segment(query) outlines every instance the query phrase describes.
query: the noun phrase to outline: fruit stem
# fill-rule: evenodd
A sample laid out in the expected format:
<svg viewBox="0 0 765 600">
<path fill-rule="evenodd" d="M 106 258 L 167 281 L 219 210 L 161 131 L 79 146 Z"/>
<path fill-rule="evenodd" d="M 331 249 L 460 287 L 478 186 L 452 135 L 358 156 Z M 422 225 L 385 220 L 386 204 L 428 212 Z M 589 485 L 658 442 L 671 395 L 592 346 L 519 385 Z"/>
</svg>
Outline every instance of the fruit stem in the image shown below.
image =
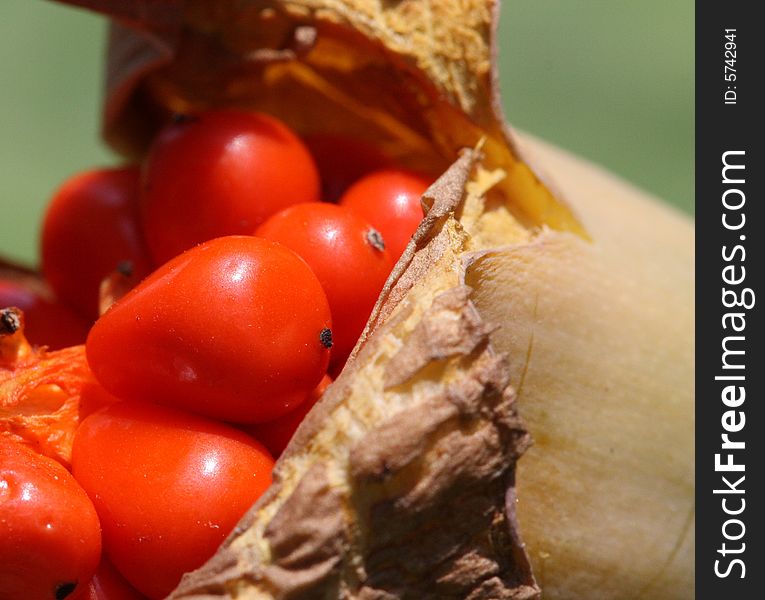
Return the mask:
<svg viewBox="0 0 765 600">
<path fill-rule="evenodd" d="M 0 310 L 0 369 L 14 370 L 23 364 L 26 360 L 34 355 L 34 351 L 24 335 L 24 316 L 23 311 L 16 307 L 8 307 Z"/>
</svg>

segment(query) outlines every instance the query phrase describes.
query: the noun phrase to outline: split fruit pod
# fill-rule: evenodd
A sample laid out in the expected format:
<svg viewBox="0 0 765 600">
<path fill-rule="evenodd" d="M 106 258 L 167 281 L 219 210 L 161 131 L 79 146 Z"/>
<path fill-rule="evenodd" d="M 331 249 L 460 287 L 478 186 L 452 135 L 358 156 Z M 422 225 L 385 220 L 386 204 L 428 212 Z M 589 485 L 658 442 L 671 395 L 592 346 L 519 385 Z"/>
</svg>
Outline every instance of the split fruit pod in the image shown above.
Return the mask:
<svg viewBox="0 0 765 600">
<path fill-rule="evenodd" d="M 373 144 L 390 160 L 439 177 L 421 199 L 428 213 L 397 265 L 346 368 L 303 423 L 274 470 L 274 483 L 206 566 L 186 576 L 172 597 L 324 598 L 480 598 L 613 599 L 638 596 L 666 599 L 693 597 L 694 466 L 693 457 L 693 227 L 690 221 L 594 166 L 508 128 L 499 107 L 495 57 L 497 3 L 484 0 L 380 3 L 363 0 L 274 0 L 270 2 L 112 2 L 93 0 L 83 3 L 113 15 L 104 124 L 105 138 L 126 156 L 141 156 L 154 132 L 173 113 L 191 114 L 209 107 L 226 106 L 266 112 L 283 120 L 302 135 L 340 134 Z"/>
</svg>

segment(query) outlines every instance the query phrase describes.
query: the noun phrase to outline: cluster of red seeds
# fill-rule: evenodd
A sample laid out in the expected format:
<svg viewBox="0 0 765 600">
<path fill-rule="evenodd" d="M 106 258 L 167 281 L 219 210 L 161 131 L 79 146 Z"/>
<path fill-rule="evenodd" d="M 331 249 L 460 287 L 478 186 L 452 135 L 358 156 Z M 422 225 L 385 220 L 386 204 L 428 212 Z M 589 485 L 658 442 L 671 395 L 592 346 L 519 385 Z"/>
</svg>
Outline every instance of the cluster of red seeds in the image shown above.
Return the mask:
<svg viewBox="0 0 765 600">
<path fill-rule="evenodd" d="M 425 177 L 397 168 L 361 142 L 329 136 L 300 139 L 281 122 L 262 114 L 220 110 L 174 120 L 158 134 L 142 166 L 86 172 L 67 181 L 55 195 L 46 215 L 42 237 L 42 271 L 57 299 L 46 298 L 16 281 L 0 281 L 0 307 L 14 305 L 24 309 L 31 341 L 56 347 L 86 342 L 86 354 L 100 408 L 82 420 L 75 432 L 70 473 L 58 463 L 0 435 L 0 598 L 161 598 L 171 591 L 184 573 L 203 564 L 269 483 L 272 465 L 309 409 L 344 365 L 391 270 L 422 217 L 419 199 L 429 183 Z M 116 301 L 99 317 L 99 306 L 116 297 Z"/>
</svg>

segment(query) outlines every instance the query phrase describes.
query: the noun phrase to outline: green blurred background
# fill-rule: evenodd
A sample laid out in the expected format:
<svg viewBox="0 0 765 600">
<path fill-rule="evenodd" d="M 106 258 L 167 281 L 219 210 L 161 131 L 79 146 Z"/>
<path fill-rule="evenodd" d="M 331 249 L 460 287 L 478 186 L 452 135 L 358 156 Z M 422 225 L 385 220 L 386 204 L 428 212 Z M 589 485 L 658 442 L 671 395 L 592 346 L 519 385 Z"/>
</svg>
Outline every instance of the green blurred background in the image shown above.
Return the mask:
<svg viewBox="0 0 765 600">
<path fill-rule="evenodd" d="M 694 4 L 689 0 L 504 0 L 500 28 L 500 77 L 506 114 L 512 124 L 595 161 L 689 213 L 693 212 L 694 82 Z M 48 196 L 67 175 L 90 166 L 116 161 L 98 137 L 105 24 L 101 18 L 82 11 L 39 0 L 0 0 L 0 255 L 31 263 L 36 261 L 38 225 Z"/>
</svg>

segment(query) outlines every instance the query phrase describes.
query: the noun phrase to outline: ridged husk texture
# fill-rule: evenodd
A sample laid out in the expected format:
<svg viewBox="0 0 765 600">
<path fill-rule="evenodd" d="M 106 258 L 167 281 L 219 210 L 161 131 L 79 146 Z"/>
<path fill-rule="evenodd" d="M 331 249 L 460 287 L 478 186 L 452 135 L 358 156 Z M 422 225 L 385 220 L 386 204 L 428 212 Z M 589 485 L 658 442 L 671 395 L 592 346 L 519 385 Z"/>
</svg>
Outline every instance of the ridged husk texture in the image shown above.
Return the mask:
<svg viewBox="0 0 765 600">
<path fill-rule="evenodd" d="M 276 468 L 274 485 L 251 510 L 209 563 L 183 579 L 173 598 L 519 599 L 536 597 L 591 600 L 630 598 L 693 598 L 693 390 L 692 227 L 688 221 L 596 169 L 532 139 L 525 143 L 557 182 L 580 217 L 544 183 L 506 125 L 499 108 L 494 55 L 497 4 L 481 0 L 136 0 L 132 2 L 77 0 L 116 17 L 110 45 L 104 128 L 106 139 L 126 155 L 141 155 L 154 131 L 174 112 L 194 112 L 210 106 L 234 106 L 266 111 L 285 120 L 301 134 L 335 133 L 370 141 L 397 162 L 441 176 L 422 199 L 429 212 L 389 280 L 350 363 L 303 423 Z"/>
</svg>

